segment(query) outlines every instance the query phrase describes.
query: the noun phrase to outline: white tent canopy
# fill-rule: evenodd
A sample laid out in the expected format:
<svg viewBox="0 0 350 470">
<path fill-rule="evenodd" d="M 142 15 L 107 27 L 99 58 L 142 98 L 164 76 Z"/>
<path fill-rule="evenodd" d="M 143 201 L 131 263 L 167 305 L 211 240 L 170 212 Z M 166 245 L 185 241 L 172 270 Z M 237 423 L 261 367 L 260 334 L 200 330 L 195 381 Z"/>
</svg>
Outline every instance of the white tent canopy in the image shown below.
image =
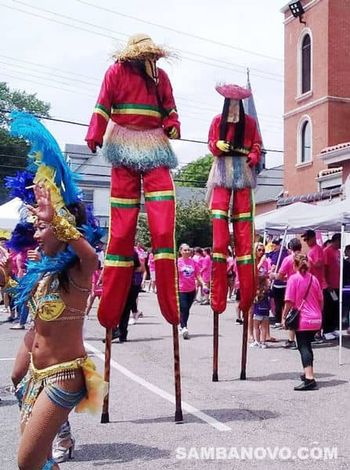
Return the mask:
<svg viewBox="0 0 350 470">
<path fill-rule="evenodd" d="M 346 226 L 350 226 L 350 201 L 346 199 L 339 202 L 316 206 L 312 205 L 307 211 L 289 219 L 289 226 L 288 231 L 292 231 L 295 233 L 299 233 L 307 229 L 332 232 L 340 231 L 342 225 Z"/>
<path fill-rule="evenodd" d="M 22 202 L 20 198 L 15 198 L 0 206 L 0 228 L 6 230 L 13 230 L 20 219 L 20 215 L 19 211 L 22 206 Z"/>
<path fill-rule="evenodd" d="M 269 232 L 281 232 L 294 228 L 291 222 L 301 216 L 304 217 L 303 222 L 311 223 L 315 216 L 321 213 L 321 206 L 317 206 L 301 202 L 296 202 L 296 203 L 283 207 L 255 217 L 255 227 L 258 232 L 268 231 Z"/>
<path fill-rule="evenodd" d="M 299 202 L 256 217 L 256 230 L 261 232 L 265 230 L 269 232 L 284 232 L 284 239 L 287 233 L 301 233 L 308 229 L 324 232 L 341 232 L 341 247 L 340 252 L 343 253 L 345 245 L 345 231 L 350 231 L 350 201 L 348 196 L 348 199 L 325 205 L 314 205 Z M 340 288 L 339 311 L 340 339 L 339 337 L 339 364 L 342 364 L 341 351 L 342 353 L 342 313 L 343 291 L 343 264 L 341 261 L 340 266 L 340 277 L 339 282 Z"/>
</svg>

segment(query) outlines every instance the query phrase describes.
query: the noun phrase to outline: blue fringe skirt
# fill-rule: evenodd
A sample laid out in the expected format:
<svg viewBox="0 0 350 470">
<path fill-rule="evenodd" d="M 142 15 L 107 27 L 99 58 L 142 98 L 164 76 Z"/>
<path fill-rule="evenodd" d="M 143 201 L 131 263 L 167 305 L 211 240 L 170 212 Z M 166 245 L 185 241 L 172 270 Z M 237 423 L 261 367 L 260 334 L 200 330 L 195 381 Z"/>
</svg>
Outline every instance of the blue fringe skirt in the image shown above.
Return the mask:
<svg viewBox="0 0 350 470">
<path fill-rule="evenodd" d="M 244 156 L 241 157 L 233 156 L 219 157 L 215 157 L 209 174 L 207 185 L 207 191 L 206 200 L 210 202 L 213 188 L 218 187 L 223 187 L 234 190 L 246 188 L 256 188 L 256 174 L 254 168 L 250 168 L 247 162 L 247 158 Z"/>
<path fill-rule="evenodd" d="M 102 149 L 102 154 L 114 167 L 125 166 L 137 171 L 146 171 L 163 166 L 173 170 L 178 164 L 177 159 L 170 145 L 170 143 L 162 128 L 146 130 L 135 130 L 126 128 L 119 125 L 112 121 L 110 121 L 106 132 Z"/>
</svg>

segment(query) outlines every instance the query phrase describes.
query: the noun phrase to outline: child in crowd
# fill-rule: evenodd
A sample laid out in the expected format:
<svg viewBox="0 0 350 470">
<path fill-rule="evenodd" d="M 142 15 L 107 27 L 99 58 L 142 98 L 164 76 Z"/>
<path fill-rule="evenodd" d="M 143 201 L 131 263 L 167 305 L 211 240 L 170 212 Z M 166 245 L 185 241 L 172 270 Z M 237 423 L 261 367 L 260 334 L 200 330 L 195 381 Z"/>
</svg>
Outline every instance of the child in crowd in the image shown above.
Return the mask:
<svg viewBox="0 0 350 470">
<path fill-rule="evenodd" d="M 253 331 L 254 341 L 250 346 L 264 349 L 267 347 L 266 342 L 268 335 L 268 328 L 270 305 L 270 295 L 269 282 L 267 276 L 259 276 L 258 283 L 259 283 L 255 299 L 253 305 Z"/>
</svg>

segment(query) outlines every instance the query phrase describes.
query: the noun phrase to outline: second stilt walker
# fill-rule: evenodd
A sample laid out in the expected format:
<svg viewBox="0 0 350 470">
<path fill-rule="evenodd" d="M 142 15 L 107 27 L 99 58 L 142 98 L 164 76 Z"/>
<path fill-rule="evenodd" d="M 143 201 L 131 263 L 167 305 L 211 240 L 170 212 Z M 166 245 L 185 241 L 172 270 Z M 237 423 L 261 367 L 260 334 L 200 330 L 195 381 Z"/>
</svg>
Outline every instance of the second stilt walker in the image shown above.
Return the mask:
<svg viewBox="0 0 350 470">
<path fill-rule="evenodd" d="M 169 57 L 169 51 L 155 44 L 150 37 L 144 34 L 138 34 L 130 37 L 125 49 L 116 54 L 116 61 L 106 72 L 86 138 L 87 143 L 92 152 L 96 152 L 97 145 L 102 147 L 102 153 L 112 165 L 109 240 L 104 264 L 103 291 L 98 312 L 98 317 L 101 324 L 108 329 L 118 326 L 124 308 L 131 282 L 134 264 L 134 243 L 141 196 L 141 186 L 143 186 L 145 201 L 154 254 L 157 283 L 157 294 L 162 314 L 169 323 L 173 325 L 174 346 L 177 350 L 179 314 L 174 236 L 175 224 L 175 197 L 173 181 L 169 170 L 177 166 L 177 160 L 168 140 L 180 138 L 180 126 L 170 81 L 165 71 L 156 66 L 157 59 Z M 176 377 L 177 388 L 179 393 L 179 364 L 177 364 Z M 181 414 L 177 405 L 177 417 Z M 178 359 L 178 351 L 174 354 Z"/>
<path fill-rule="evenodd" d="M 261 151 L 261 138 L 258 131 L 256 121 L 244 112 L 242 100 L 251 96 L 250 90 L 231 84 L 217 85 L 216 89 L 225 99 L 222 114 L 215 116 L 211 124 L 209 132 L 209 148 L 214 157 L 214 161 L 208 178 L 208 197 L 210 206 L 213 229 L 213 257 L 211 299 L 211 306 L 214 312 L 214 329 L 217 329 L 218 314 L 224 312 L 226 308 L 228 286 L 226 261 L 230 242 L 229 219 L 231 214 L 233 224 L 234 246 L 236 256 L 241 295 L 239 307 L 244 313 L 245 322 L 242 357 L 246 349 L 248 313 L 253 301 L 255 293 L 255 272 L 253 247 L 254 241 L 254 205 L 252 191 L 256 184 L 256 178 L 255 167 L 259 162 Z M 242 371 L 245 379 L 245 357 L 242 363 Z M 213 380 L 217 381 L 217 370 L 215 374 L 215 356 Z M 232 214 L 228 213 L 232 196 Z"/>
</svg>

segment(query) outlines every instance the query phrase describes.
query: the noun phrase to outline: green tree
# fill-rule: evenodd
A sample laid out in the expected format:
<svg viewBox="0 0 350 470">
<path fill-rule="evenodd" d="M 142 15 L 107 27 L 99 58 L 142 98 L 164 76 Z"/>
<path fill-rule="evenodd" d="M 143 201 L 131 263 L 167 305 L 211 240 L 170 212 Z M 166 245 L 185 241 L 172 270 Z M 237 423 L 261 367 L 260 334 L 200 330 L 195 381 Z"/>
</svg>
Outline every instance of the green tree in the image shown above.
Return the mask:
<svg viewBox="0 0 350 470">
<path fill-rule="evenodd" d="M 187 203 L 177 203 L 176 226 L 176 234 L 175 232 L 177 248 L 182 243 L 186 243 L 193 247 L 198 246 L 203 247 L 212 246 L 212 233 L 209 209 L 207 207 L 204 202 L 200 203 L 196 201 L 191 201 Z"/>
<path fill-rule="evenodd" d="M 148 224 L 147 215 L 144 213 L 140 213 L 139 216 L 138 220 L 137 229 L 136 239 L 145 247 L 151 247 L 151 239 Z"/>
<path fill-rule="evenodd" d="M 3 181 L 5 176 L 13 176 L 17 171 L 25 168 L 27 163 L 26 158 L 29 148 L 28 144 L 24 140 L 12 137 L 9 133 L 9 122 L 10 116 L 8 111 L 17 110 L 25 111 L 47 117 L 49 117 L 50 104 L 37 99 L 36 94 L 29 94 L 24 91 L 16 90 L 11 90 L 5 82 L 0 82 L 0 157 L 1 161 L 0 170 L 0 199 L 2 203 L 6 199 L 8 190 L 4 187 Z"/>
<path fill-rule="evenodd" d="M 177 249 L 181 243 L 187 243 L 191 246 L 202 246 L 200 247 L 212 246 L 212 234 L 209 210 L 204 203 L 199 203 L 196 201 L 191 201 L 185 204 L 183 203 L 177 202 L 176 209 L 176 227 L 175 235 Z M 149 247 L 151 246 L 150 236 L 146 214 L 141 213 L 139 217 L 138 223 L 137 238 L 144 246 Z"/>
<path fill-rule="evenodd" d="M 195 161 L 189 163 L 180 169 L 175 173 L 175 178 L 176 184 L 180 186 L 197 187 L 204 187 L 207 181 L 210 170 L 213 160 L 213 156 L 209 154 L 195 160 Z"/>
</svg>

